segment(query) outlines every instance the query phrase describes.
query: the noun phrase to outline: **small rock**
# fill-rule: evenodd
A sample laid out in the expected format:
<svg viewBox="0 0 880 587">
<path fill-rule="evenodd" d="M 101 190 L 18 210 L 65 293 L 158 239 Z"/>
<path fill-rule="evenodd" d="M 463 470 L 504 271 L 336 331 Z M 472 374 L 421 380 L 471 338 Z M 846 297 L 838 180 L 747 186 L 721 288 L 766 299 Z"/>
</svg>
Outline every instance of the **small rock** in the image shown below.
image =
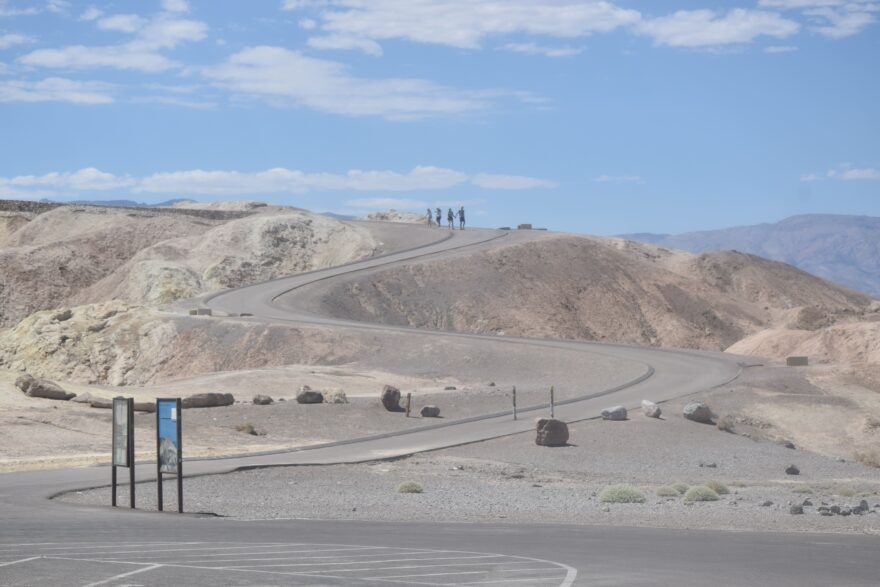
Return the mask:
<svg viewBox="0 0 880 587">
<path fill-rule="evenodd" d="M 762 503 L 761 502 L 761 507 L 770 507 L 774 505 L 773 501 L 767 500 Z"/>
<path fill-rule="evenodd" d="M 621 421 L 627 420 L 627 411 L 625 407 L 619 405 L 613 407 L 604 409 L 601 411 L 601 415 L 604 420 Z"/>
<path fill-rule="evenodd" d="M 205 408 L 229 406 L 234 404 L 235 400 L 233 395 L 229 393 L 216 393 L 210 392 L 208 393 L 196 394 L 182 399 L 182 408 L 186 409 L 195 408 Z"/>
<path fill-rule="evenodd" d="M 790 513 L 793 515 L 799 515 L 804 513 L 804 511 L 803 506 L 797 505 L 792 505 L 790 508 Z"/>
<path fill-rule="evenodd" d="M 790 465 L 785 469 L 785 473 L 789 475 L 799 475 L 800 471 L 798 467 L 794 465 Z"/>
<path fill-rule="evenodd" d="M 323 403 L 324 399 L 322 392 L 312 390 L 306 386 L 297 393 L 296 400 L 299 404 L 318 404 Z"/>
<path fill-rule="evenodd" d="M 445 388 L 444 386 L 444 391 L 453 391 L 457 390 L 456 386 L 446 386 Z"/>
<path fill-rule="evenodd" d="M 426 405 L 421 408 L 420 413 L 421 417 L 426 418 L 438 418 L 440 415 L 440 408 L 436 406 L 430 405 Z"/>
<path fill-rule="evenodd" d="M 823 510 L 819 512 L 821 516 L 831 516 L 833 515 L 831 511 L 825 510 Z"/>
<path fill-rule="evenodd" d="M 840 510 L 839 515 L 843 516 L 847 516 L 851 515 L 852 511 L 849 507 L 841 507 Z"/>
<path fill-rule="evenodd" d="M 861 510 L 862 513 L 868 512 L 870 509 L 869 505 L 867 501 L 863 499 L 857 507 Z"/>
<path fill-rule="evenodd" d="M 802 504 L 804 506 L 813 506 L 813 502 L 809 499 L 805 499 Z"/>
<path fill-rule="evenodd" d="M 54 314 L 52 318 L 59 322 L 63 322 L 69 320 L 73 315 L 71 309 L 62 309 Z"/>
<path fill-rule="evenodd" d="M 647 400 L 642 400 L 641 405 L 642 410 L 645 416 L 652 418 L 658 418 L 661 416 L 662 412 L 661 408 L 655 403 L 651 401 Z"/>
<path fill-rule="evenodd" d="M 14 384 L 24 393 L 28 393 L 27 392 L 31 384 L 37 380 L 29 374 L 25 373 L 16 379 Z"/>
<path fill-rule="evenodd" d="M 840 514 L 842 510 L 840 506 L 838 505 L 834 505 L 830 507 L 829 511 L 833 514 Z"/>
<path fill-rule="evenodd" d="M 84 403 L 89 404 L 95 397 L 88 392 L 80 394 L 75 397 L 70 401 L 77 403 Z"/>
<path fill-rule="evenodd" d="M 700 461 L 699 466 L 699 467 L 704 468 L 717 468 L 717 463 L 713 462 L 706 462 Z"/>
<path fill-rule="evenodd" d="M 346 395 L 344 391 L 340 388 L 330 388 L 323 391 L 324 398 L 324 402 L 332 404 L 345 404 L 349 403 Z"/>
<path fill-rule="evenodd" d="M 386 410 L 398 412 L 402 410 L 399 404 L 401 395 L 399 389 L 390 385 L 385 385 L 381 393 L 380 400 Z"/>
<path fill-rule="evenodd" d="M 539 418 L 536 422 L 536 444 L 540 446 L 548 446 L 552 447 L 559 446 L 565 446 L 569 439 L 569 432 L 567 424 L 563 421 L 555 419 L 543 418 Z"/>
<path fill-rule="evenodd" d="M 780 444 L 784 447 L 790 449 L 796 449 L 796 446 L 790 441 L 784 441 Z"/>
<path fill-rule="evenodd" d="M 488 387 L 495 387 L 496 385 L 497 384 L 493 381 L 488 383 Z"/>
<path fill-rule="evenodd" d="M 274 403 L 274 400 L 270 396 L 259 394 L 254 396 L 252 401 L 254 405 L 270 405 Z"/>
<path fill-rule="evenodd" d="M 98 409 L 112 409 L 112 400 L 107 398 L 93 397 L 89 402 L 90 407 Z"/>
<path fill-rule="evenodd" d="M 683 410 L 683 416 L 689 420 L 701 423 L 711 423 L 712 419 L 712 413 L 708 406 L 700 402 L 693 402 L 686 405 Z"/>
</svg>

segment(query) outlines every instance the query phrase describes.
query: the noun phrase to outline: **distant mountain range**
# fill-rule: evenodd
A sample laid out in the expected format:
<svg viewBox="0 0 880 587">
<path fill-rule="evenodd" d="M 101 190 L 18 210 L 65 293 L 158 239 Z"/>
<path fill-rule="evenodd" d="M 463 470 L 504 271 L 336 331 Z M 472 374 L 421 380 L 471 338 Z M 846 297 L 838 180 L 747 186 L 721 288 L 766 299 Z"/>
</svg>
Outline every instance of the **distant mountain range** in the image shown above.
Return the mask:
<svg viewBox="0 0 880 587">
<path fill-rule="evenodd" d="M 724 250 L 736 250 L 787 263 L 818 276 L 880 298 L 880 217 L 811 214 L 795 216 L 770 224 L 762 224 L 717 230 L 693 232 L 675 235 L 643 233 L 619 235 L 624 238 L 697 253 Z"/>
<path fill-rule="evenodd" d="M 87 205 L 130 207 L 146 208 L 165 207 L 169 207 L 181 202 L 193 202 L 193 200 L 184 198 L 170 200 L 154 204 L 143 203 L 130 200 L 95 200 L 57 201 L 43 198 L 43 202 Z"/>
</svg>

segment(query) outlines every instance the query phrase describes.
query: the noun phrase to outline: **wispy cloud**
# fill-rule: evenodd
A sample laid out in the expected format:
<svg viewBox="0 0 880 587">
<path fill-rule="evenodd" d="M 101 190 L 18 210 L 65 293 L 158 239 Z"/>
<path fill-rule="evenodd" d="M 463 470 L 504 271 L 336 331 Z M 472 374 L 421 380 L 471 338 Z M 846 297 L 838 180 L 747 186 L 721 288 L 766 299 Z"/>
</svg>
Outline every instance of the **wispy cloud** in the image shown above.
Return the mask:
<svg viewBox="0 0 880 587">
<path fill-rule="evenodd" d="M 5 49 L 17 45 L 36 42 L 36 39 L 27 35 L 16 33 L 8 33 L 6 34 L 0 34 L 0 49 Z"/>
<path fill-rule="evenodd" d="M 824 180 L 854 181 L 875 180 L 880 180 L 880 170 L 872 167 L 855 167 L 850 164 L 842 164 L 834 168 L 830 169 L 823 174 L 811 173 L 803 174 L 800 178 L 802 182 L 812 182 Z"/>
<path fill-rule="evenodd" d="M 789 53 L 798 51 L 798 46 L 769 46 L 764 48 L 764 53 L 775 54 Z"/>
<path fill-rule="evenodd" d="M 640 176 L 630 175 L 601 175 L 593 178 L 593 182 L 604 183 L 614 183 L 618 184 L 629 183 L 644 183 L 644 180 Z"/>
<path fill-rule="evenodd" d="M 541 45 L 531 42 L 527 43 L 509 43 L 503 46 L 502 49 L 514 52 L 532 55 L 540 55 L 557 58 L 577 55 L 583 52 L 584 47 L 558 47 Z"/>
<path fill-rule="evenodd" d="M 108 104 L 114 101 L 111 92 L 112 86 L 103 82 L 91 81 L 81 81 L 55 77 L 36 81 L 14 80 L 0 81 L 0 102 L 64 102 L 81 105 L 91 105 Z"/>
<path fill-rule="evenodd" d="M 372 56 L 381 56 L 383 53 L 381 46 L 373 40 L 357 37 L 341 35 L 327 35 L 308 38 L 307 42 L 309 46 L 316 49 L 343 50 L 356 50 Z"/>
<path fill-rule="evenodd" d="M 677 47 L 715 47 L 725 45 L 750 43 L 762 36 L 785 38 L 796 34 L 800 28 L 799 23 L 785 18 L 774 12 L 737 8 L 722 14 L 712 10 L 682 10 L 666 16 L 645 20 L 638 24 L 637 29 L 640 33 L 650 36 L 656 44 Z"/>
</svg>

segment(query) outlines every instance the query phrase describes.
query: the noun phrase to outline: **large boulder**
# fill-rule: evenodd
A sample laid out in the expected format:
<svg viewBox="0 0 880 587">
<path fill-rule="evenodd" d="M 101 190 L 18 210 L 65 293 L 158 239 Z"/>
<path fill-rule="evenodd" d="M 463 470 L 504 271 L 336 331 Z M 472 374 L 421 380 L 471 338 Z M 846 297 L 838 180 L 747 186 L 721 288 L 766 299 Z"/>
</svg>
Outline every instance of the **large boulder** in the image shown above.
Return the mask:
<svg viewBox="0 0 880 587">
<path fill-rule="evenodd" d="M 324 401 L 325 403 L 334 404 L 345 404 L 349 403 L 347 397 L 343 389 L 337 388 L 331 388 L 323 390 Z"/>
<path fill-rule="evenodd" d="M 229 393 L 216 393 L 211 392 L 207 393 L 196 394 L 182 399 L 182 408 L 186 409 L 193 408 L 206 408 L 227 406 L 233 404 L 235 400 L 233 395 Z"/>
<path fill-rule="evenodd" d="M 151 401 L 138 402 L 136 401 L 133 407 L 134 411 L 138 412 L 151 413 L 155 413 L 156 409 L 156 403 Z"/>
<path fill-rule="evenodd" d="M 254 396 L 252 401 L 254 405 L 270 405 L 274 403 L 274 400 L 270 396 L 259 394 Z"/>
<path fill-rule="evenodd" d="M 420 413 L 421 417 L 426 418 L 438 418 L 440 415 L 440 408 L 436 406 L 430 405 L 426 405 L 421 408 Z"/>
<path fill-rule="evenodd" d="M 712 412 L 708 406 L 700 402 L 691 402 L 686 405 L 683 410 L 683 416 L 689 420 L 701 423 L 706 423 L 708 424 L 712 422 Z"/>
<path fill-rule="evenodd" d="M 621 421 L 627 420 L 628 413 L 625 407 L 619 405 L 613 407 L 604 409 L 601 411 L 601 415 L 604 420 Z"/>
<path fill-rule="evenodd" d="M 652 418 L 660 418 L 662 411 L 660 407 L 655 403 L 651 401 L 647 400 L 642 400 L 641 404 L 642 410 L 645 416 Z"/>
<path fill-rule="evenodd" d="M 385 409 L 389 411 L 403 411 L 399 404 L 401 394 L 399 389 L 390 385 L 385 385 L 380 396 L 380 400 Z"/>
<path fill-rule="evenodd" d="M 322 393 L 311 389 L 304 385 L 297 394 L 296 401 L 301 404 L 316 404 L 323 403 L 324 398 Z"/>
<path fill-rule="evenodd" d="M 79 394 L 70 401 L 78 403 L 90 404 L 95 398 L 90 392 L 84 392 L 86 393 Z"/>
<path fill-rule="evenodd" d="M 76 394 L 68 392 L 55 383 L 45 379 L 38 379 L 27 374 L 18 378 L 15 383 L 17 387 L 31 397 L 55 400 L 67 401 L 76 397 Z"/>
<path fill-rule="evenodd" d="M 554 447 L 559 446 L 564 446 L 568 443 L 569 433 L 567 424 L 563 421 L 555 419 L 545 418 L 539 418 L 536 422 L 536 439 L 535 441 L 537 445 Z"/>
<path fill-rule="evenodd" d="M 92 396 L 89 402 L 90 407 L 100 409 L 112 409 L 112 399 Z"/>
</svg>

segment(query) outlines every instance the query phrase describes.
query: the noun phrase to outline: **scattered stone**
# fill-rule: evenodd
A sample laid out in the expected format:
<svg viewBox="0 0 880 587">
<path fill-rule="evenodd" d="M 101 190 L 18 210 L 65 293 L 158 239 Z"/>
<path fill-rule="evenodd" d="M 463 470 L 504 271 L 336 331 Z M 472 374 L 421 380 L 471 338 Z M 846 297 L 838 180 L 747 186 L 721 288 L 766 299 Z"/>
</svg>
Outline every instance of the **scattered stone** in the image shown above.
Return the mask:
<svg viewBox="0 0 880 587">
<path fill-rule="evenodd" d="M 33 378 L 29 374 L 16 379 L 16 385 L 30 397 L 40 398 L 53 400 L 68 401 L 76 397 L 76 394 L 72 393 L 66 391 L 57 384 L 49 380 Z"/>
<path fill-rule="evenodd" d="M 456 386 L 446 386 L 445 388 L 444 386 L 444 391 L 453 391 L 457 390 Z"/>
<path fill-rule="evenodd" d="M 91 395 L 88 391 L 84 393 L 80 394 L 75 397 L 70 401 L 77 403 L 84 403 L 88 404 L 93 400 L 95 396 Z"/>
<path fill-rule="evenodd" d="M 847 516 L 851 515 L 852 511 L 849 507 L 841 507 L 840 510 L 839 515 L 843 516 Z"/>
<path fill-rule="evenodd" d="M 431 405 L 427 405 L 421 408 L 420 414 L 422 418 L 438 418 L 440 415 L 440 408 L 436 406 Z"/>
<path fill-rule="evenodd" d="M 868 503 L 867 500 L 862 499 L 864 500 L 861 500 L 859 506 L 858 506 L 863 512 L 867 512 L 870 508 Z"/>
<path fill-rule="evenodd" d="M 797 505 L 793 505 L 791 506 L 790 507 L 790 513 L 793 515 L 797 515 L 804 514 L 804 511 L 803 506 Z"/>
<path fill-rule="evenodd" d="M 195 408 L 206 408 L 228 406 L 234 404 L 235 400 L 233 395 L 229 393 L 217 393 L 210 392 L 193 395 L 182 399 L 182 408 L 186 409 Z"/>
<path fill-rule="evenodd" d="M 536 444 L 540 446 L 548 446 L 553 447 L 566 445 L 569 439 L 569 433 L 567 424 L 563 421 L 555 419 L 543 418 L 539 418 L 536 422 Z"/>
<path fill-rule="evenodd" d="M 773 501 L 767 500 L 761 504 L 761 507 L 770 507 L 774 505 Z"/>
<path fill-rule="evenodd" d="M 401 395 L 399 389 L 390 385 L 384 385 L 381 395 L 380 400 L 385 409 L 389 411 L 394 411 L 396 412 L 403 411 L 399 404 Z"/>
<path fill-rule="evenodd" d="M 274 401 L 271 397 L 266 395 L 259 394 L 254 396 L 252 401 L 254 405 L 270 405 L 274 403 Z"/>
<path fill-rule="evenodd" d="M 53 319 L 59 322 L 63 322 L 69 320 L 73 316 L 71 309 L 62 309 L 53 315 Z"/>
<path fill-rule="evenodd" d="M 841 507 L 838 505 L 834 505 L 829 508 L 830 513 L 835 514 L 840 514 L 841 512 Z"/>
<path fill-rule="evenodd" d="M 683 415 L 686 419 L 700 423 L 710 424 L 712 420 L 712 413 L 708 406 L 700 402 L 693 402 L 686 405 L 683 410 Z"/>
<path fill-rule="evenodd" d="M 345 393 L 342 389 L 338 388 L 331 388 L 323 392 L 324 398 L 324 403 L 337 404 L 345 404 L 349 403 L 347 397 Z"/>
<path fill-rule="evenodd" d="M 813 506 L 813 502 L 809 499 L 805 499 L 802 503 L 803 506 Z"/>
<path fill-rule="evenodd" d="M 613 407 L 604 409 L 601 411 L 601 415 L 604 420 L 621 421 L 627 420 L 627 411 L 625 407 L 619 405 Z"/>
<path fill-rule="evenodd" d="M 155 403 L 147 401 L 148 402 L 134 402 L 133 409 L 137 412 L 151 413 L 155 413 L 156 409 Z"/>
<path fill-rule="evenodd" d="M 25 373 L 19 377 L 15 381 L 15 386 L 19 388 L 22 392 L 27 393 L 28 390 L 31 384 L 37 380 L 29 374 Z"/>
<path fill-rule="evenodd" d="M 94 397 L 89 403 L 90 407 L 98 409 L 112 409 L 112 400 L 110 399 L 98 397 Z"/>
<path fill-rule="evenodd" d="M 300 404 L 318 404 L 324 402 L 324 397 L 321 392 L 312 390 L 309 386 L 304 386 L 297 392 L 296 401 Z"/>
<path fill-rule="evenodd" d="M 798 467 L 794 465 L 790 465 L 785 469 L 785 473 L 789 475 L 799 475 L 800 471 Z"/>
<path fill-rule="evenodd" d="M 781 446 L 782 446 L 789 449 L 796 449 L 796 446 L 790 441 L 785 440 L 787 441 L 784 441 L 780 442 Z"/>
<path fill-rule="evenodd" d="M 706 462 L 700 461 L 699 466 L 699 467 L 704 468 L 717 468 L 717 463 L 713 462 Z"/>
<path fill-rule="evenodd" d="M 493 381 L 488 383 L 488 387 L 495 387 L 496 385 L 497 384 Z"/>
<path fill-rule="evenodd" d="M 645 416 L 652 418 L 660 418 L 662 411 L 660 407 L 655 403 L 651 401 L 647 400 L 642 400 L 641 404 L 642 410 Z"/>
</svg>

